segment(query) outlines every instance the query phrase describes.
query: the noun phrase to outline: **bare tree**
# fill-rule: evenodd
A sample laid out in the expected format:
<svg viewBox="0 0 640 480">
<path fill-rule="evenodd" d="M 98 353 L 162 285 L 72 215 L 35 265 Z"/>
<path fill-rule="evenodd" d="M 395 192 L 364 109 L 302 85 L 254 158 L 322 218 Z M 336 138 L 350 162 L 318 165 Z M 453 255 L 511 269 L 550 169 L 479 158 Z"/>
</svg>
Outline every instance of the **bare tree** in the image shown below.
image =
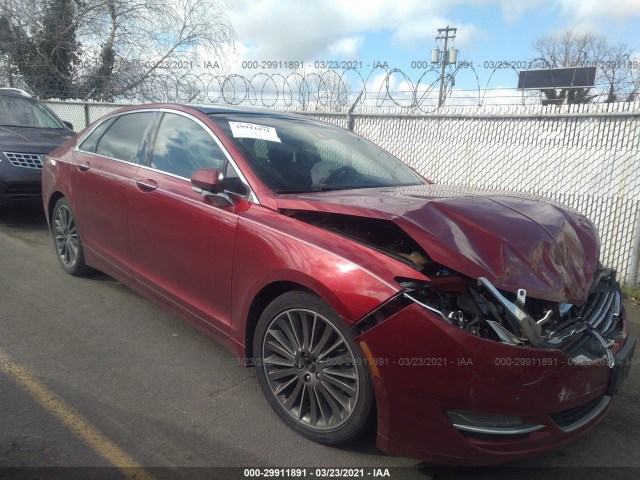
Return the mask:
<svg viewBox="0 0 640 480">
<path fill-rule="evenodd" d="M 2 44 L 0 50 L 16 72 L 35 89 L 34 77 L 52 77 L 61 72 L 43 67 L 44 59 L 50 58 L 60 51 L 63 44 L 55 41 L 73 35 L 73 42 L 66 41 L 71 45 L 65 79 L 69 77 L 69 92 L 62 92 L 66 96 L 75 96 L 111 99 L 124 95 L 149 99 L 151 93 L 164 90 L 177 79 L 198 68 L 203 57 L 221 62 L 227 49 L 233 45 L 235 34 L 224 11 L 224 0 L 48 0 L 44 8 L 36 0 L 0 0 L 0 37 Z M 59 22 L 53 22 L 47 12 L 60 11 L 63 4 L 67 10 Z M 45 45 L 37 39 L 50 30 L 52 41 Z M 40 95 L 57 96 L 61 91 L 43 92 L 37 89 Z"/>
<path fill-rule="evenodd" d="M 630 78 L 631 90 L 627 96 L 626 100 L 630 102 L 635 101 L 640 99 L 640 61 L 635 59 L 631 61 L 633 67 L 630 72 Z"/>
<path fill-rule="evenodd" d="M 611 44 L 605 35 L 591 32 L 578 32 L 571 30 L 561 32 L 540 37 L 534 40 L 532 46 L 538 55 L 537 66 L 543 68 L 560 68 L 593 66 L 597 68 L 596 84 L 606 86 L 605 101 L 610 102 L 616 101 L 628 94 L 630 85 L 629 80 L 630 67 L 629 58 L 631 51 L 628 45 L 623 43 Z M 587 88 L 564 88 L 560 89 L 546 89 L 542 91 L 547 98 L 572 103 L 587 103 L 601 95 L 597 93 L 593 93 Z"/>
<path fill-rule="evenodd" d="M 21 11 L 17 10 L 15 0 L 5 0 L 0 11 L 0 50 L 9 66 L 9 75 L 19 74 L 33 79 L 32 89 L 39 93 L 45 91 L 56 91 L 67 97 L 72 88 L 72 72 L 78 60 L 79 43 L 76 37 L 76 29 L 72 19 L 76 13 L 76 7 L 73 0 L 49 0 L 40 6 L 27 1 Z"/>
<path fill-rule="evenodd" d="M 630 58 L 631 50 L 627 44 L 622 43 L 611 46 L 608 50 L 600 70 L 600 81 L 607 85 L 607 96 L 605 101 L 608 103 L 625 100 L 630 100 L 634 89 L 633 80 L 633 71 L 631 57 Z"/>
</svg>

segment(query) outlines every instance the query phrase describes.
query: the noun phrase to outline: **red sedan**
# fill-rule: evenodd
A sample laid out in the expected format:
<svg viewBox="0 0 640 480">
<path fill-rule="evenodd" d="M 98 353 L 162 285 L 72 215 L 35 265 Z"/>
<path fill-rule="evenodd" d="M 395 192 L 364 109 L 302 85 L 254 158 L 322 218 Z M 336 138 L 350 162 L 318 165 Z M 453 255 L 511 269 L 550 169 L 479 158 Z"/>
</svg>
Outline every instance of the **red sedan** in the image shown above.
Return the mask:
<svg viewBox="0 0 640 480">
<path fill-rule="evenodd" d="M 223 344 L 256 370 L 260 385 L 273 410 L 293 429 L 312 440 L 333 445 L 350 441 L 374 424 L 379 449 L 446 464 L 489 464 L 535 455 L 555 448 L 587 432 L 603 418 L 630 365 L 636 340 L 629 336 L 616 273 L 599 265 L 599 244 L 593 224 L 581 214 L 540 198 L 433 185 L 385 151 L 349 131 L 299 116 L 233 106 L 155 105 L 125 108 L 103 118 L 48 156 L 43 171 L 43 199 L 57 255 L 65 272 L 77 276 L 93 268 L 106 273 L 170 309 Z"/>
</svg>

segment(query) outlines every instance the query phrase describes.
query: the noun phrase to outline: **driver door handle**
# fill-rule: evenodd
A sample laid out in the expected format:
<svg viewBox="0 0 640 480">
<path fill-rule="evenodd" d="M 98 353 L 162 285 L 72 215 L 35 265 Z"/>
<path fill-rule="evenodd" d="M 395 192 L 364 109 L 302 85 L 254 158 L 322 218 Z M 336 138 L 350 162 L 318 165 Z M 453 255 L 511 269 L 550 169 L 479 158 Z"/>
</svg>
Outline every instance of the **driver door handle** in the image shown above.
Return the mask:
<svg viewBox="0 0 640 480">
<path fill-rule="evenodd" d="M 157 189 L 158 185 L 155 181 L 146 179 L 148 180 L 137 180 L 135 184 L 139 187 L 138 188 L 144 191 L 153 191 Z"/>
<path fill-rule="evenodd" d="M 90 163 L 88 162 L 84 163 L 79 163 L 77 164 L 77 168 L 81 171 L 88 171 L 90 168 Z"/>
</svg>

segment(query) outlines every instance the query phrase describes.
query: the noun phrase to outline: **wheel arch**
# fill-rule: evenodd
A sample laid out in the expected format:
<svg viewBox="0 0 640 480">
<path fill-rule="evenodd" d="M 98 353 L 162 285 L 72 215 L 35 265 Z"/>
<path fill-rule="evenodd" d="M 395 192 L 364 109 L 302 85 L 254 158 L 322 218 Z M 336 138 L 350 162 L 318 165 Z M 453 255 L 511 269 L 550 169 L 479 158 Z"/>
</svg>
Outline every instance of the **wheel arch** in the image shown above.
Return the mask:
<svg viewBox="0 0 640 480">
<path fill-rule="evenodd" d="M 317 295 L 322 298 L 318 293 L 307 287 L 299 283 L 284 280 L 282 281 L 276 281 L 264 286 L 254 297 L 249 308 L 246 320 L 245 336 L 244 340 L 245 348 L 245 358 L 249 360 L 253 358 L 253 344 L 254 336 L 258 321 L 265 308 L 274 300 L 285 293 L 296 290 L 308 292 Z M 245 362 L 249 365 L 253 362 Z"/>
<path fill-rule="evenodd" d="M 354 323 L 364 314 L 368 313 L 372 307 L 378 305 L 380 301 L 373 301 L 370 306 L 365 307 L 356 313 L 349 308 L 349 302 L 354 303 L 354 299 L 333 291 L 325 278 L 314 278 L 310 273 L 286 269 L 278 272 L 278 279 L 269 282 L 260 287 L 254 295 L 247 295 L 252 299 L 246 314 L 240 313 L 243 319 L 239 324 L 244 326 L 244 332 L 240 332 L 236 338 L 240 338 L 244 343 L 244 358 L 248 360 L 253 359 L 253 339 L 257 323 L 263 311 L 271 302 L 284 293 L 295 290 L 308 292 L 314 294 L 330 307 L 347 327 Z"/>
<path fill-rule="evenodd" d="M 49 230 L 51 230 L 52 226 L 52 221 L 53 211 L 55 206 L 59 199 L 65 197 L 63 193 L 59 191 L 54 191 L 49 198 L 47 205 L 47 218 Z"/>
</svg>

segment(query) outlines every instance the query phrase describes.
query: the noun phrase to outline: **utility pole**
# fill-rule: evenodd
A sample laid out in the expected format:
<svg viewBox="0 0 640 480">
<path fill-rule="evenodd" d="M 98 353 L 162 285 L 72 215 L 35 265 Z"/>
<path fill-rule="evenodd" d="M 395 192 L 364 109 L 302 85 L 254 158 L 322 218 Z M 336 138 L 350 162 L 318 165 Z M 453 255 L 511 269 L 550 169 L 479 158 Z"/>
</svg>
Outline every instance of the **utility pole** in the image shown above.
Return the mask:
<svg viewBox="0 0 640 480">
<path fill-rule="evenodd" d="M 448 49 L 448 41 L 456 38 L 457 28 L 447 26 L 446 28 L 438 28 L 438 34 L 435 38 L 436 41 L 440 40 L 444 40 L 444 49 L 441 56 L 439 48 L 432 49 L 432 63 L 436 63 L 441 62 L 440 88 L 439 93 L 438 108 L 442 107 L 444 103 L 446 93 L 444 88 L 445 78 L 445 70 L 447 65 L 456 63 L 457 59 L 457 49 Z"/>
</svg>

